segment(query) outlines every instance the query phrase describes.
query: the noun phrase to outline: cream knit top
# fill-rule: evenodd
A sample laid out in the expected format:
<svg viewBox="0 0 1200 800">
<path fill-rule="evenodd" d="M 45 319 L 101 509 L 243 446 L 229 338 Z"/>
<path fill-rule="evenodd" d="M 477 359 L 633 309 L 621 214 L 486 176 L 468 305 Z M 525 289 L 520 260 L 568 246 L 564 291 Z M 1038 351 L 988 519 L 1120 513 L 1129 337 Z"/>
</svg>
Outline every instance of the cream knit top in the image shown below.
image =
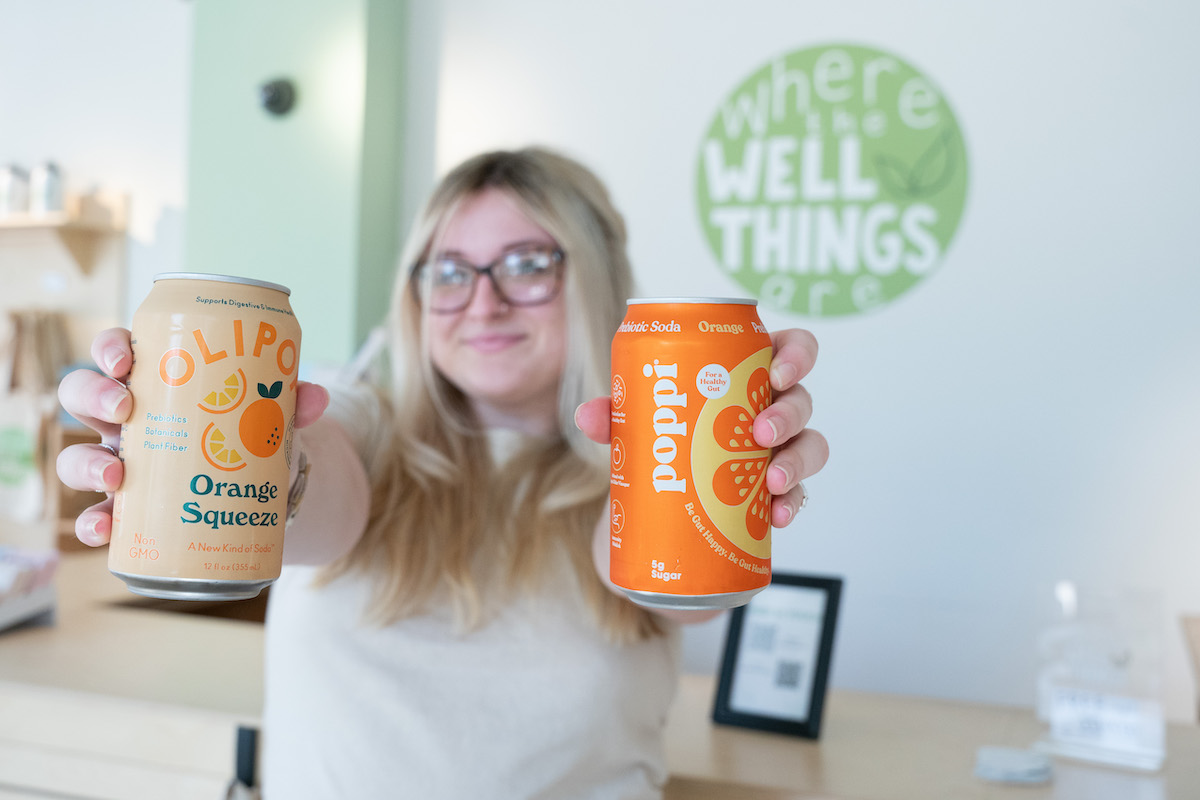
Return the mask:
<svg viewBox="0 0 1200 800">
<path fill-rule="evenodd" d="M 310 585 L 319 568 L 289 566 L 271 590 L 267 624 L 262 768 L 265 800 L 366 800 L 370 799 L 469 800 L 600 798 L 658 799 L 667 777 L 662 736 L 667 712 L 678 682 L 679 632 L 627 646 L 611 645 L 595 627 L 565 556 L 538 596 L 515 600 L 482 629 L 462 634 L 455 627 L 450 608 L 438 604 L 430 614 L 381 627 L 362 620 L 372 590 L 368 577 L 351 574 L 317 590 Z M 373 427 L 370 413 L 342 399 L 331 411 L 357 444 L 367 448 Z"/>
</svg>

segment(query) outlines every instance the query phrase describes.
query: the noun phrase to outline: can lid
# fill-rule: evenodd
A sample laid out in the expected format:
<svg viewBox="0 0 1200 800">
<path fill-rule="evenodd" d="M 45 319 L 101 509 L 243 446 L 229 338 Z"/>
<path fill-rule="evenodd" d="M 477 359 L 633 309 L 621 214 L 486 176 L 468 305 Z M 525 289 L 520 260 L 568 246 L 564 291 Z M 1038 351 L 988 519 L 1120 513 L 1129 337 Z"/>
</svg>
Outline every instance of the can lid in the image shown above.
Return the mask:
<svg viewBox="0 0 1200 800">
<path fill-rule="evenodd" d="M 721 304 L 757 306 L 758 302 L 756 299 L 744 298 L 691 297 L 659 297 L 655 298 L 632 298 L 627 300 L 628 305 L 669 303 L 688 304 Z"/>
<path fill-rule="evenodd" d="M 199 280 L 216 282 L 233 283 L 260 287 L 275 290 L 290 296 L 290 289 L 280 284 L 251 278 L 217 274 L 186 272 L 169 272 L 156 274 L 153 281 L 168 280 Z"/>
</svg>

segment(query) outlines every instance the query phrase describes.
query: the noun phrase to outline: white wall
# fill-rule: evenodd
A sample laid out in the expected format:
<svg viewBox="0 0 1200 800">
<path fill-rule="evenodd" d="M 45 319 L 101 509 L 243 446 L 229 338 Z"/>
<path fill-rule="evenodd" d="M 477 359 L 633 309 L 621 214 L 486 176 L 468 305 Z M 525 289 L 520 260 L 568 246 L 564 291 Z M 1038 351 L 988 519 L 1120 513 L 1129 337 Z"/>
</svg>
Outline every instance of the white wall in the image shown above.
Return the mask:
<svg viewBox="0 0 1200 800">
<path fill-rule="evenodd" d="M 965 217 L 939 271 L 896 303 L 868 316 L 808 323 L 822 341 L 822 359 L 809 384 L 817 400 L 814 423 L 832 441 L 832 462 L 810 485 L 813 503 L 790 528 L 775 534 L 777 569 L 844 575 L 847 585 L 833 678 L 835 685 L 1004 702 L 1033 702 L 1037 634 L 1050 618 L 1054 581 L 1072 577 L 1086 586 L 1123 584 L 1163 590 L 1168 710 L 1176 719 L 1193 717 L 1193 683 L 1175 616 L 1200 609 L 1200 512 L 1194 499 L 1200 479 L 1200 373 L 1199 269 L 1189 219 L 1200 206 L 1194 43 L 1200 12 L 1188 2 L 891 3 L 874 0 L 837 4 L 777 0 L 563 3 L 546 0 L 448 0 L 444 5 L 436 149 L 439 169 L 483 148 L 544 141 L 583 158 L 608 181 L 631 226 L 634 262 L 645 294 L 741 294 L 706 249 L 696 216 L 694 174 L 700 139 L 722 99 L 773 55 L 832 42 L 860 43 L 897 54 L 935 80 L 953 107 L 966 139 L 971 173 Z M 686 658 L 693 669 L 713 667 L 725 628 L 719 621 L 689 633 Z M 766 312 L 773 327 L 806 321 Z"/>
<path fill-rule="evenodd" d="M 645 294 L 670 293 L 683 278 L 693 293 L 739 294 L 705 248 L 696 219 L 693 174 L 699 138 L 724 95 L 771 56 L 832 41 L 856 42 L 894 52 L 937 81 L 954 108 L 967 141 L 971 174 L 966 216 L 939 272 L 891 306 L 868 316 L 809 324 L 822 340 L 822 361 L 809 383 L 818 404 L 814 424 L 832 440 L 833 461 L 810 485 L 814 502 L 776 541 L 778 569 L 844 575 L 847 585 L 833 678 L 835 685 L 1004 702 L 1032 702 L 1036 636 L 1049 615 L 1051 586 L 1058 578 L 1156 588 L 1164 592 L 1168 712 L 1180 720 L 1194 713 L 1192 682 L 1175 618 L 1181 610 L 1200 611 L 1200 535 L 1193 487 L 1199 484 L 1200 332 L 1200 278 L 1190 234 L 1200 156 L 1193 143 L 1199 97 L 1191 40 L 1200 12 L 1185 0 L 978 4 L 946 2 L 816 4 L 787 0 L 745 0 L 741 3 L 618 0 L 589 5 L 540 0 L 414 2 L 404 203 L 411 211 L 437 172 L 483 147 L 543 142 L 580 156 L 608 181 L 631 226 L 634 261 Z M 134 193 L 135 282 L 177 264 L 185 174 L 190 5 L 172 1 L 0 0 L 0 20 L 9 36 L 0 52 L 0 160 L 58 159 L 73 177 Z M 692 669 L 712 669 L 724 629 L 720 620 L 689 632 L 686 657 Z M 165 237 L 158 219 L 164 209 L 177 219 Z M 804 322 L 768 312 L 773 327 Z"/>
<path fill-rule="evenodd" d="M 183 209 L 185 196 L 188 94 L 190 89 L 191 5 L 183 0 L 125 0 L 97 3 L 86 0 L 0 0 L 0 30 L 5 31 L 0 52 L 0 161 L 28 166 L 53 158 L 63 170 L 70 191 L 98 189 L 131 195 L 131 225 L 129 241 L 130 286 L 136 286 L 137 298 L 128 298 L 127 319 L 157 272 L 179 269 L 182 261 Z"/>
</svg>

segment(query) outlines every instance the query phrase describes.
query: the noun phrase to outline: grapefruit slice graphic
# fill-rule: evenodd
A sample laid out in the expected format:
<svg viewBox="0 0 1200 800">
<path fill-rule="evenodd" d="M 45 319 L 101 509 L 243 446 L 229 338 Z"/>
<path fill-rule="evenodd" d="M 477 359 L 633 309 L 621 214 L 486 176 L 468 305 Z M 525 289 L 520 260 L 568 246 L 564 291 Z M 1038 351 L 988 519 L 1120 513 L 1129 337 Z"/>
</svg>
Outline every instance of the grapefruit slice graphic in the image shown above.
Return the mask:
<svg viewBox="0 0 1200 800">
<path fill-rule="evenodd" d="M 720 533 L 741 551 L 758 558 L 770 557 L 769 494 L 766 487 L 766 471 L 770 456 L 770 448 L 763 448 L 754 441 L 751 428 L 754 420 L 771 402 L 768 369 L 772 352 L 769 346 L 751 355 L 730 371 L 730 390 L 720 397 L 707 399 L 697 419 L 692 448 L 692 470 L 694 486 L 701 505 Z"/>
</svg>

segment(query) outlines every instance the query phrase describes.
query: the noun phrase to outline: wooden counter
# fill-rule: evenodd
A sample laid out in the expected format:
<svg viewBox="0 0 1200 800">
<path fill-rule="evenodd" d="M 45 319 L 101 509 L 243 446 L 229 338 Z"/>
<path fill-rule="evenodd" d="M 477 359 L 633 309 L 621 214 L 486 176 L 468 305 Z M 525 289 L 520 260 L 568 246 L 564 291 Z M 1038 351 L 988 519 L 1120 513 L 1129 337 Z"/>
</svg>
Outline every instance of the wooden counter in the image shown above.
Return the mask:
<svg viewBox="0 0 1200 800">
<path fill-rule="evenodd" d="M 239 724 L 257 724 L 261 710 L 263 637 L 261 625 L 144 609 L 128 603 L 137 601 L 107 569 L 105 550 L 64 554 L 58 573 L 58 602 L 53 624 L 33 624 L 0 633 L 0 800 L 64 795 L 73 798 L 212 800 L 221 797 L 233 771 L 235 732 Z"/>
<path fill-rule="evenodd" d="M 715 684 L 708 676 L 685 675 L 667 728 L 668 760 L 677 789 L 679 800 L 724 797 L 746 800 L 1073 800 L 1195 800 L 1200 797 L 1200 726 L 1169 725 L 1167 734 L 1168 758 L 1163 772 L 1153 774 L 1124 771 L 1059 759 L 1054 761 L 1054 781 L 1040 786 L 1007 786 L 983 781 L 973 776 L 977 748 L 988 745 L 1027 749 L 1043 734 L 1043 727 L 1030 709 L 950 702 L 924 698 L 834 690 L 828 695 L 819 742 L 712 724 L 709 718 Z M 703 792 L 706 782 L 741 786 L 737 792 L 716 795 Z M 756 795 L 746 787 L 761 787 Z"/>
<path fill-rule="evenodd" d="M 108 574 L 102 551 L 65 555 L 59 573 L 59 605 L 54 625 L 29 626 L 0 634 L 0 800 L 66 795 L 79 798 L 211 800 L 219 796 L 232 771 L 236 725 L 257 724 L 262 702 L 262 627 L 254 623 L 137 608 L 120 581 Z M 985 745 L 1028 747 L 1042 731 L 1030 710 L 845 691 L 830 693 L 820 742 L 712 724 L 709 718 L 715 684 L 711 676 L 685 675 L 668 724 L 669 800 L 1183 800 L 1200 799 L 1200 727 L 1172 725 L 1168 729 L 1168 762 L 1163 772 L 1151 776 L 1057 760 L 1053 783 L 1036 787 L 1009 787 L 983 782 L 972 775 L 977 747 Z"/>
</svg>

